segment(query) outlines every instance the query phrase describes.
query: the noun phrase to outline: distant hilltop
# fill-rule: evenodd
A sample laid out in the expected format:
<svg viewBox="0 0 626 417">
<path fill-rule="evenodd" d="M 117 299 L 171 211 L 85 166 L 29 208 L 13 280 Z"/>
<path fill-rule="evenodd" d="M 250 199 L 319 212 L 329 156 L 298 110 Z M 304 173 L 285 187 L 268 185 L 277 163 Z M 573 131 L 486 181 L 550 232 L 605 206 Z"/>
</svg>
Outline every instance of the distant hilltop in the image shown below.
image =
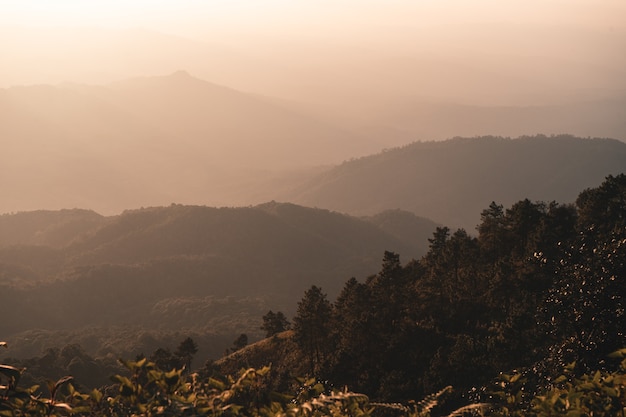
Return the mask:
<svg viewBox="0 0 626 417">
<path fill-rule="evenodd" d="M 388 209 L 404 209 L 451 227 L 463 227 L 471 233 L 480 220 L 479 213 L 493 201 L 506 206 L 526 198 L 532 201 L 556 201 L 562 203 L 572 203 L 581 190 L 599 185 L 607 175 L 624 173 L 626 169 L 626 143 L 611 139 L 585 139 L 567 135 L 551 136 L 538 135 L 521 137 L 516 139 L 489 136 L 470 138 L 458 138 L 436 142 L 419 142 L 341 164 L 314 178 L 284 196 L 285 199 L 309 206 L 321 207 L 357 215 L 369 215 Z"/>
</svg>

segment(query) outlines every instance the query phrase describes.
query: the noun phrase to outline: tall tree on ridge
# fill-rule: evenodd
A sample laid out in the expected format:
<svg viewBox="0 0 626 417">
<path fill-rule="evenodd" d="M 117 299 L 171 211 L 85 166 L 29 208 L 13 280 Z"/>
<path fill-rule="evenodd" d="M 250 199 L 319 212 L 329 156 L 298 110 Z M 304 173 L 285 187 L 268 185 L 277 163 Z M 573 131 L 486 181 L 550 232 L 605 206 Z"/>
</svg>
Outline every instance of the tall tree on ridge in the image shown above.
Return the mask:
<svg viewBox="0 0 626 417">
<path fill-rule="evenodd" d="M 308 356 L 310 367 L 310 371 L 312 375 L 316 374 L 320 369 L 325 358 L 326 353 L 330 350 L 328 345 L 331 326 L 332 312 L 332 307 L 325 293 L 323 293 L 321 288 L 314 285 L 306 291 L 303 298 L 298 304 L 297 313 L 293 320 L 293 328 L 295 332 L 295 339 L 302 350 Z"/>
</svg>

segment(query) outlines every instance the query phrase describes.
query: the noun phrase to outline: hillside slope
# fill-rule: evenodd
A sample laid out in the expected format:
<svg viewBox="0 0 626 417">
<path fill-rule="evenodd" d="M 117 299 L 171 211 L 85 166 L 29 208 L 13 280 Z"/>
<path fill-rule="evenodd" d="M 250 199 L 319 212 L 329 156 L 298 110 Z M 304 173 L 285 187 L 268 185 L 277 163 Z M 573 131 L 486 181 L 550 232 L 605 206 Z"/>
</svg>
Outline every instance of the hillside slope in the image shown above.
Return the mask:
<svg viewBox="0 0 626 417">
<path fill-rule="evenodd" d="M 617 140 L 605 139 L 583 139 L 565 135 L 550 137 L 540 136 L 512 139 L 496 137 L 457 138 L 441 142 L 420 142 L 344 163 L 308 182 L 283 198 L 300 204 L 325 208 L 358 215 L 371 215 L 387 209 L 404 209 L 451 227 L 463 227 L 472 232 L 480 220 L 479 214 L 493 201 L 506 205 L 525 198 L 566 203 L 573 202 L 580 190 L 598 185 L 608 174 L 618 174 L 626 171 L 626 144 Z"/>
<path fill-rule="evenodd" d="M 0 248 L 0 312 L 12 318 L 0 323 L 0 333 L 10 335 L 38 328 L 69 331 L 86 327 L 112 327 L 127 326 L 165 331 L 191 329 L 218 334 L 249 332 L 252 337 L 260 333 L 261 318 L 269 309 L 282 310 L 289 315 L 295 307 L 293 301 L 313 284 L 320 286 L 332 297 L 336 296 L 346 279 L 353 276 L 363 279 L 378 268 L 385 250 L 400 252 L 405 260 L 423 255 L 426 241 L 434 228 L 404 240 L 368 221 L 325 210 L 273 202 L 254 207 L 227 208 L 175 205 L 127 211 L 118 216 L 102 217 L 92 212 L 76 210 L 24 213 L 0 216 L 2 230 L 8 230 Z"/>
</svg>

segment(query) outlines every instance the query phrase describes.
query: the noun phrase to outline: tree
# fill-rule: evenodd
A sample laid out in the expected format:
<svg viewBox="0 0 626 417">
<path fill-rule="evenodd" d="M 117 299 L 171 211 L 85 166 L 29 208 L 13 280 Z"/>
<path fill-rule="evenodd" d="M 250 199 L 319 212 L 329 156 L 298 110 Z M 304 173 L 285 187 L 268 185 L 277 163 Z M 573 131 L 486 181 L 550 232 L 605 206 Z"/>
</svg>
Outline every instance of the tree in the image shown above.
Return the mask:
<svg viewBox="0 0 626 417">
<path fill-rule="evenodd" d="M 322 289 L 314 285 L 310 289 L 306 291 L 303 298 L 298 304 L 297 314 L 293 319 L 295 335 L 295 339 L 303 352 L 308 356 L 311 374 L 315 374 L 319 370 L 324 359 L 325 354 L 329 351 L 327 344 L 329 338 L 332 309 L 331 305 Z"/>
<path fill-rule="evenodd" d="M 333 323 L 335 324 L 332 337 L 335 342 L 335 348 L 333 352 L 332 377 L 338 384 L 349 384 L 360 389 L 373 390 L 372 383 L 367 376 L 369 376 L 373 357 L 372 319 L 373 313 L 370 303 L 372 299 L 370 289 L 366 284 L 359 283 L 353 276 L 346 284 L 335 302 L 333 310 Z"/>
<path fill-rule="evenodd" d="M 169 349 L 165 348 L 159 348 L 153 352 L 153 354 L 149 357 L 149 361 L 154 362 L 158 368 L 164 371 L 169 371 L 178 368 L 180 365 L 178 359 Z"/>
<path fill-rule="evenodd" d="M 481 212 L 481 222 L 477 229 L 479 233 L 479 240 L 481 243 L 481 248 L 484 254 L 485 258 L 493 262 L 500 257 L 502 253 L 506 252 L 506 248 L 503 245 L 505 240 L 503 231 L 505 231 L 504 222 L 505 222 L 503 206 L 496 203 L 492 202 L 489 207 Z"/>
<path fill-rule="evenodd" d="M 541 218 L 545 215 L 546 207 L 544 203 L 532 203 L 529 199 L 525 199 L 514 204 L 511 208 L 506 210 L 505 225 L 509 234 L 507 237 L 512 250 L 513 255 L 520 258 L 524 257 L 529 248 L 535 243 L 532 238 L 535 236 L 535 230 L 539 227 Z"/>
<path fill-rule="evenodd" d="M 266 332 L 266 337 L 271 337 L 279 333 L 289 329 L 290 324 L 285 315 L 281 312 L 274 313 L 271 309 L 267 314 L 263 316 L 263 323 L 260 328 Z"/>
<path fill-rule="evenodd" d="M 247 335 L 242 333 L 237 337 L 233 343 L 233 348 L 231 348 L 231 352 L 235 352 L 243 348 L 248 345 L 248 337 Z"/>
<path fill-rule="evenodd" d="M 399 254 L 393 253 L 395 252 L 385 251 L 383 258 L 382 269 L 379 275 L 382 280 L 389 280 L 393 279 L 402 268 Z"/>
<path fill-rule="evenodd" d="M 174 354 L 179 360 L 181 364 L 185 366 L 188 372 L 191 368 L 191 363 L 194 355 L 197 353 L 198 349 L 197 345 L 190 336 L 181 342 L 174 353 Z"/>
<path fill-rule="evenodd" d="M 560 354 L 555 360 L 563 362 L 577 360 L 580 365 L 592 368 L 595 361 L 603 359 L 605 355 L 626 345 L 626 240 L 626 174 L 615 177 L 609 176 L 600 187 L 583 191 L 576 202 L 580 215 L 578 222 L 579 232 L 572 241 L 561 244 L 563 251 L 561 258 L 551 262 L 556 266 L 555 282 L 550 290 L 542 309 L 544 321 L 557 341 L 562 340 L 567 341 L 556 349 Z"/>
<path fill-rule="evenodd" d="M 626 225 L 626 174 L 622 174 L 615 176 L 609 175 L 599 187 L 593 189 L 589 189 L 582 191 L 576 201 L 576 205 L 578 209 L 578 221 L 580 229 L 594 230 L 598 234 L 605 236 L 612 232 L 622 230 Z"/>
</svg>

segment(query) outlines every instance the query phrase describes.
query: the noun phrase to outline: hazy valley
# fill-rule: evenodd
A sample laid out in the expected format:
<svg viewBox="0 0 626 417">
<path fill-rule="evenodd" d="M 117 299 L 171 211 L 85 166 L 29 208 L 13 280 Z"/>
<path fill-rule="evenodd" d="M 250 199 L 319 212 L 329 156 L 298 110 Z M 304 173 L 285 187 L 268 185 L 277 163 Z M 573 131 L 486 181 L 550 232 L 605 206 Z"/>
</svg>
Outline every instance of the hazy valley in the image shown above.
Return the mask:
<svg viewBox="0 0 626 417">
<path fill-rule="evenodd" d="M 430 238 L 438 226 L 463 227 L 471 235 L 476 235 L 481 213 L 493 200 L 506 207 L 522 199 L 572 204 L 581 190 L 593 187 L 607 176 L 620 174 L 626 164 L 626 144 L 617 140 L 535 136 L 515 139 L 487 137 L 416 143 L 342 163 L 292 187 L 281 199 L 302 204 L 270 202 L 248 207 L 213 207 L 176 204 L 129 210 L 107 217 L 90 210 L 26 211 L 0 216 L 0 281 L 3 287 L 1 308 L 7 316 L 29 304 L 28 312 L 2 324 L 2 333 L 12 336 L 23 355 L 34 355 L 61 335 L 69 342 L 81 342 L 100 354 L 124 354 L 153 348 L 159 339 L 170 340 L 183 330 L 207 339 L 202 358 L 219 356 L 225 342 L 242 332 L 259 339 L 260 318 L 268 309 L 277 309 L 293 315 L 296 301 L 311 284 L 322 286 L 331 298 L 336 296 L 347 278 L 363 280 L 377 270 L 385 250 L 401 254 L 403 261 L 418 260 L 428 251 Z M 151 335 L 143 342 L 122 330 L 129 326 Z"/>
<path fill-rule="evenodd" d="M 390 416 L 404 417 L 481 416 L 622 415 L 626 409 L 626 64 L 626 7 L 618 0 L 471 2 L 353 1 L 289 2 L 285 0 L 188 2 L 37 1 L 0 3 L 0 415 L 64 416 L 209 415 L 216 417 Z"/>
<path fill-rule="evenodd" d="M 0 133 L 8 145 L 0 157 L 2 168 L 1 184 L 5 197 L 0 206 L 1 212 L 44 209 L 87 208 L 109 216 L 128 209 L 174 203 L 216 206 L 237 206 L 262 203 L 270 200 L 289 201 L 360 214 L 373 214 L 381 209 L 405 209 L 441 222 L 471 228 L 476 222 L 476 210 L 497 197 L 468 191 L 461 199 L 479 199 L 468 212 L 475 218 L 461 221 L 459 212 L 438 218 L 432 214 L 438 204 L 424 209 L 414 202 L 377 203 L 380 207 L 352 207 L 346 202 L 316 200 L 307 189 L 318 178 L 358 164 L 353 161 L 334 168 L 343 162 L 421 140 L 445 139 L 454 136 L 499 135 L 503 137 L 539 133 L 561 133 L 622 139 L 626 137 L 624 98 L 544 107 L 486 107 L 405 103 L 374 107 L 368 121 L 339 121 L 343 113 L 323 114 L 292 102 L 254 95 L 204 81 L 180 71 L 168 76 L 134 78 L 102 86 L 72 84 L 25 86 L 0 90 Z M 426 163 L 420 171 L 399 173 L 395 181 L 425 181 L 436 187 L 439 175 L 428 169 Z M 619 171 L 619 149 L 605 170 L 599 169 L 583 186 L 596 184 L 608 173 Z M 524 156 L 531 163 L 550 164 L 556 150 L 549 147 Z M 505 155 L 494 155 L 492 159 L 473 160 L 485 170 L 499 169 L 482 163 L 499 163 Z M 569 184 L 570 192 L 556 196 L 571 201 L 580 185 Z M 518 194 L 539 199 L 550 198 L 548 193 L 529 193 L 522 188 Z M 478 152 L 461 158 L 460 164 L 481 156 Z M 518 149 L 502 149 L 511 159 Z M 437 146 L 416 143 L 413 148 Z M 514 201 L 517 195 L 510 195 L 505 201 Z"/>
</svg>

